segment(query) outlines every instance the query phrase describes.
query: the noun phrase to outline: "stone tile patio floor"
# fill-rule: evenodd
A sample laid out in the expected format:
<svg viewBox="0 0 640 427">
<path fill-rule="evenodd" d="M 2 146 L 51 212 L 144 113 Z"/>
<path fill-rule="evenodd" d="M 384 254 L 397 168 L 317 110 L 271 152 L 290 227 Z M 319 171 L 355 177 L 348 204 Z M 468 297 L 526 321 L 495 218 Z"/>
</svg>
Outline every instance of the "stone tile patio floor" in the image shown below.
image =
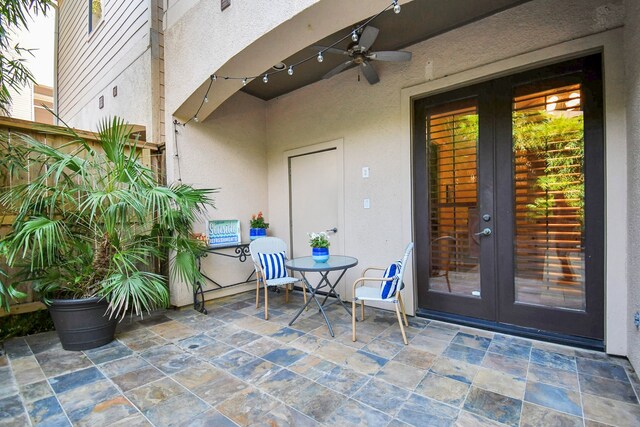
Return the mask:
<svg viewBox="0 0 640 427">
<path fill-rule="evenodd" d="M 421 426 L 486 426 L 499 425 L 522 426 L 640 426 L 640 380 L 626 359 L 412 317 L 408 330 L 409 346 L 404 347 L 394 313 L 368 308 L 366 321 L 358 323 L 358 342 L 351 342 L 350 317 L 336 304 L 328 310 L 337 337 L 331 338 L 317 310 L 308 310 L 291 328 L 286 325 L 303 301 L 296 293 L 286 305 L 283 295 L 270 294 L 270 320 L 264 322 L 262 309 L 255 310 L 254 294 L 250 292 L 207 303 L 208 317 L 189 309 L 162 311 L 141 319 L 129 319 L 120 324 L 116 342 L 85 352 L 64 352 L 53 332 L 8 340 L 0 357 L 0 425 L 26 426 L 99 425 L 139 426 L 143 425 L 222 426 L 244 425 Z"/>
</svg>

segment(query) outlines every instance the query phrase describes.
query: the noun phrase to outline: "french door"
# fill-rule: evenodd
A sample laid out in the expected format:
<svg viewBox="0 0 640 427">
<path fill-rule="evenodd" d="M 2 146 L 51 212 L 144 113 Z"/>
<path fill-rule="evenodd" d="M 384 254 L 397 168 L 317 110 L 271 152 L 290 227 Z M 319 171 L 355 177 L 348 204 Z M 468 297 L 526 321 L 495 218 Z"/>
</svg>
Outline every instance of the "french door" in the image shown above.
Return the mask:
<svg viewBox="0 0 640 427">
<path fill-rule="evenodd" d="M 566 335 L 602 340 L 604 333 L 604 157 L 602 106 L 601 55 L 591 56 L 514 75 L 429 97 L 415 102 L 414 173 L 414 210 L 419 307 L 426 310 Z"/>
</svg>

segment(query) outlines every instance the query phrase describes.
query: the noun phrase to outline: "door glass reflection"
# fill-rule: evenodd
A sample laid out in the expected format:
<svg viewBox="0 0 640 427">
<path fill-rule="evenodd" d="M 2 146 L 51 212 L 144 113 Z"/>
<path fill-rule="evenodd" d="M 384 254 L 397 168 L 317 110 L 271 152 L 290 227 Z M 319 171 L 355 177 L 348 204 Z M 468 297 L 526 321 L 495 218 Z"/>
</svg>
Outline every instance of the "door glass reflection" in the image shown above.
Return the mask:
<svg viewBox="0 0 640 427">
<path fill-rule="evenodd" d="M 431 238 L 429 291 L 447 293 L 471 297 L 480 297 L 480 266 L 479 262 L 480 246 L 479 237 L 474 235 L 478 228 L 479 219 L 477 185 L 478 176 L 477 161 L 478 125 L 477 102 L 475 98 L 445 104 L 429 110 L 427 120 L 427 144 L 429 175 L 430 226 Z"/>
</svg>

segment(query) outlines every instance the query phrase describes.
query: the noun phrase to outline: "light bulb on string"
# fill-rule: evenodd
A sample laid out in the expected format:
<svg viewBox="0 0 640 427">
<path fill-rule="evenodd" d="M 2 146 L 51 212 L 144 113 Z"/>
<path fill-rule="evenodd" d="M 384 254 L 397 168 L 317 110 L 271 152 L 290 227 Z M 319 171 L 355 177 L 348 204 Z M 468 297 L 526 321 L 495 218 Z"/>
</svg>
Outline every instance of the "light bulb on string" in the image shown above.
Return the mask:
<svg viewBox="0 0 640 427">
<path fill-rule="evenodd" d="M 292 66 L 289 67 L 287 72 L 289 76 L 292 76 L 294 72 L 294 71 Z"/>
<path fill-rule="evenodd" d="M 323 52 L 319 52 L 317 57 L 317 61 L 320 63 L 322 63 L 324 59 L 322 53 Z"/>
<path fill-rule="evenodd" d="M 263 83 L 266 83 L 264 84 L 268 83 L 268 74 L 265 74 L 263 77 Z"/>
<path fill-rule="evenodd" d="M 247 78 L 245 77 L 242 82 L 244 87 L 245 85 L 246 87 L 247 82 Z"/>
<path fill-rule="evenodd" d="M 214 73 L 211 77 L 212 82 L 213 81 L 216 81 L 217 79 L 217 77 Z"/>
<path fill-rule="evenodd" d="M 399 14 L 401 11 L 401 7 L 398 3 L 398 0 L 394 0 L 393 3 L 393 7 L 394 13 Z"/>
<path fill-rule="evenodd" d="M 358 36 L 356 31 L 354 30 L 352 33 L 351 38 L 353 42 L 358 42 Z"/>
<path fill-rule="evenodd" d="M 209 102 L 208 97 L 209 96 L 205 96 L 204 101 L 206 103 L 208 103 Z"/>
<path fill-rule="evenodd" d="M 199 120 L 197 116 L 194 116 L 193 120 L 196 122 L 199 122 Z"/>
</svg>

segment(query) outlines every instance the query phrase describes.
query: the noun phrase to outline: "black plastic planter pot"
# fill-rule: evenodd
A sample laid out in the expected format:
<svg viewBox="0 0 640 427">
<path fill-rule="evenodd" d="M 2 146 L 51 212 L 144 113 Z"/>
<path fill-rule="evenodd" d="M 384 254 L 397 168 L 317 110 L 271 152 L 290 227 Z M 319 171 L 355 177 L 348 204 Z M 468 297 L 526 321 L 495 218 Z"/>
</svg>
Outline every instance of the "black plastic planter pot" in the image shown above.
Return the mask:
<svg viewBox="0 0 640 427">
<path fill-rule="evenodd" d="M 65 350 L 86 350 L 102 346 L 113 341 L 118 319 L 110 319 L 106 314 L 107 302 L 98 298 L 88 298 L 86 299 L 65 299 L 51 300 L 47 305 L 62 345 Z"/>
</svg>

